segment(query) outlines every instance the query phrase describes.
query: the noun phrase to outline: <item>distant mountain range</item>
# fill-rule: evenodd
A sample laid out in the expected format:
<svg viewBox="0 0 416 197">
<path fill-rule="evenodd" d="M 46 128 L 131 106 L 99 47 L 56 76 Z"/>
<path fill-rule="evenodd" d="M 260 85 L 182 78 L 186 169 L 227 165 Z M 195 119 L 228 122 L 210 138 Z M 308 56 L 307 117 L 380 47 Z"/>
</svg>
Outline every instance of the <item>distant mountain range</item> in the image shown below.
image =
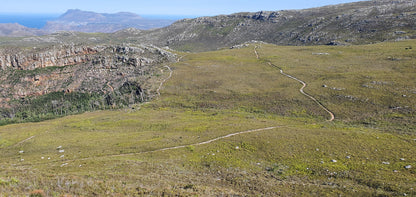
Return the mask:
<svg viewBox="0 0 416 197">
<path fill-rule="evenodd" d="M 170 25 L 174 22 L 173 20 L 157 19 L 146 19 L 136 14 L 127 12 L 123 12 L 112 14 L 98 13 L 86 11 L 78 10 L 68 10 L 65 14 L 61 15 L 57 20 L 53 21 L 49 21 L 42 30 L 43 30 L 49 33 L 53 33 L 59 31 L 71 31 L 88 32 L 92 32 L 111 33 L 120 30 L 128 28 L 135 28 L 143 30 L 158 28 Z"/>
<path fill-rule="evenodd" d="M 33 36 L 61 31 L 96 32 L 114 33 L 108 36 L 115 38 L 122 38 L 127 42 L 135 42 L 151 44 L 161 47 L 169 47 L 177 50 L 188 51 L 204 51 L 237 45 L 255 40 L 281 45 L 314 45 L 319 44 L 338 45 L 361 44 L 379 42 L 390 40 L 416 39 L 416 8 L 414 0 L 375 0 L 350 3 L 300 10 L 262 11 L 250 13 L 246 12 L 208 17 L 202 17 L 191 19 L 185 19 L 174 22 L 170 20 L 153 20 L 145 19 L 135 14 L 123 12 L 112 14 L 106 14 L 76 10 L 69 10 L 56 20 L 48 22 L 42 30 L 31 29 L 16 25 L 0 25 L 0 36 Z"/>
<path fill-rule="evenodd" d="M 111 33 L 128 28 L 134 28 L 143 30 L 147 30 L 155 28 L 159 28 L 167 26 L 173 23 L 173 20 L 165 19 L 147 19 L 133 13 L 123 12 L 113 14 L 101 13 L 97 13 L 88 11 L 84 11 L 76 9 L 71 9 L 55 20 L 46 22 L 48 23 L 42 29 L 28 28 L 18 24 L 0 24 L 0 36 L 18 37 L 27 36 L 37 36 L 63 31 L 74 31 L 90 33 Z"/>
</svg>

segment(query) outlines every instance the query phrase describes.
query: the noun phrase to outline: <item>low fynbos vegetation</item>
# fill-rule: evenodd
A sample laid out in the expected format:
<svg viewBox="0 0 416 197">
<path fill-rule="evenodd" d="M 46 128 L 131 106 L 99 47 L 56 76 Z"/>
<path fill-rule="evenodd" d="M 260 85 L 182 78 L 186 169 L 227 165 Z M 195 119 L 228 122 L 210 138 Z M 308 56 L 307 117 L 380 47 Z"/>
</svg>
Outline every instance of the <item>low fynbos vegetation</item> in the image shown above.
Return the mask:
<svg viewBox="0 0 416 197">
<path fill-rule="evenodd" d="M 336 114 L 338 120 L 348 123 L 364 125 L 375 128 L 380 128 L 389 132 L 414 133 L 415 129 L 416 95 L 416 89 L 414 76 L 416 51 L 408 47 L 416 44 L 414 40 L 397 42 L 387 42 L 370 45 L 341 47 L 337 46 L 295 47 L 277 47 L 270 45 L 262 45 L 258 50 L 263 58 L 284 69 L 288 73 L 298 77 L 307 82 L 309 86 L 304 90 L 316 97 Z"/>
<path fill-rule="evenodd" d="M 415 195 L 416 142 L 414 116 L 415 98 L 415 80 L 412 74 L 414 67 L 414 52 L 408 46 L 416 45 L 414 40 L 363 46 L 282 47 L 271 45 L 258 44 L 259 61 L 254 53 L 255 45 L 251 44 L 243 48 L 202 53 L 188 54 L 178 63 L 172 66 L 173 76 L 162 86 L 160 99 L 126 109 L 95 111 L 42 122 L 7 125 L 0 127 L 0 192 L 5 196 L 28 195 L 35 191 L 41 191 L 47 196 L 140 196 L 144 195 L 163 196 L 221 195 L 282 196 L 376 196 Z M 271 67 L 267 62 L 271 62 L 288 73 L 306 82 L 305 92 L 315 97 L 335 114 L 336 120 L 328 122 L 328 114 L 315 103 L 298 91 L 302 84 L 281 74 L 275 67 Z"/>
</svg>

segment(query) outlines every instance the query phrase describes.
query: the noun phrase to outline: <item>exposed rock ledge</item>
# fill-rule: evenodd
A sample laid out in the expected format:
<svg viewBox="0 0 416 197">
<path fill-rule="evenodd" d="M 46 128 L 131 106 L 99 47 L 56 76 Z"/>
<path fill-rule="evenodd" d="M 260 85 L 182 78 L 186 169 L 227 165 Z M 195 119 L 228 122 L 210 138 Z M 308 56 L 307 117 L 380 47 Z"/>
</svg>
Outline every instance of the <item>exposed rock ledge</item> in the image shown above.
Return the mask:
<svg viewBox="0 0 416 197">
<path fill-rule="evenodd" d="M 95 63 L 101 63 L 110 66 L 108 60 L 108 55 L 102 56 L 104 55 L 97 56 L 98 53 L 105 52 L 108 54 L 117 54 L 116 56 L 112 56 L 111 59 L 116 58 L 119 62 L 128 63 L 135 66 L 142 66 L 146 64 L 153 63 L 147 58 L 143 57 L 150 53 L 164 56 L 167 58 L 173 58 L 168 53 L 155 47 L 145 46 L 140 47 L 120 46 L 106 46 L 102 45 L 92 46 L 73 46 L 67 46 L 53 47 L 41 49 L 24 50 L 14 49 L 0 49 L 0 69 L 4 70 L 8 68 L 22 70 L 33 70 L 37 68 L 42 68 L 54 66 L 59 66 L 57 67 L 72 65 L 76 65 L 91 61 Z M 137 55 L 141 56 L 142 58 L 137 58 Z M 134 56 L 128 55 L 129 54 L 134 54 Z"/>
<path fill-rule="evenodd" d="M 0 70 L 4 73 L 0 77 L 0 107 L 10 107 L 10 101 L 30 96 L 39 96 L 47 94 L 51 92 L 83 92 L 104 94 L 120 88 L 125 84 L 139 84 L 142 91 L 140 94 L 141 100 L 151 98 L 153 94 L 151 85 L 146 85 L 149 78 L 156 75 L 159 70 L 157 66 L 163 63 L 176 61 L 175 55 L 162 49 L 152 46 L 147 45 L 129 46 L 110 46 L 106 45 L 88 46 L 80 46 L 49 47 L 40 49 L 35 49 L 25 50 L 16 48 L 7 50 L 0 48 Z M 50 69 L 41 69 L 46 67 L 50 67 Z"/>
<path fill-rule="evenodd" d="M 90 60 L 89 55 L 98 53 L 102 51 L 106 48 L 102 46 L 89 47 L 87 46 L 62 46 L 60 47 L 55 47 L 48 49 L 42 49 L 37 51 L 37 49 L 30 50 L 23 50 L 21 51 L 16 49 L 8 50 L 0 50 L 0 68 L 4 70 L 8 68 L 23 70 L 33 70 L 37 68 L 41 68 L 53 66 L 64 66 L 78 64 L 83 63 Z"/>
</svg>

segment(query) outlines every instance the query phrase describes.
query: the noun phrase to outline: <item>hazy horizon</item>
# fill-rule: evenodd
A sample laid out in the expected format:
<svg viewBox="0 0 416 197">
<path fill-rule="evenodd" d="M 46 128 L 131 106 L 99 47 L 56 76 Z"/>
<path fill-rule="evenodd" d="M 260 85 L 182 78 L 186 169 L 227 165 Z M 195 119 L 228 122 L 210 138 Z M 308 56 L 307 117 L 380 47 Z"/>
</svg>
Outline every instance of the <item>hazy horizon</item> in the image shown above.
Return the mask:
<svg viewBox="0 0 416 197">
<path fill-rule="evenodd" d="M 155 0 L 151 2 L 147 2 L 128 0 L 121 0 L 116 2 L 112 1 L 102 1 L 94 0 L 88 1 L 74 0 L 70 2 L 59 2 L 48 0 L 31 1 L 27 0 L 18 0 L 5 3 L 0 7 L 0 23 L 16 23 L 33 28 L 42 28 L 47 22 L 57 18 L 69 10 L 74 9 L 99 13 L 109 13 L 128 12 L 136 14 L 148 19 L 165 19 L 174 21 L 186 18 L 193 18 L 205 16 L 210 16 L 243 12 L 255 12 L 264 10 L 269 11 L 297 9 L 303 9 L 350 2 L 357 2 L 357 0 L 323 0 L 317 1 L 297 0 L 293 0 L 289 2 L 280 2 L 269 0 L 261 0 L 256 2 L 245 0 L 213 0 L 209 1 L 203 0 L 195 0 L 191 2 L 187 0 L 178 0 L 174 1 L 160 0 Z"/>
<path fill-rule="evenodd" d="M 230 14 L 238 12 L 253 12 L 263 10 L 271 11 L 293 9 L 302 9 L 343 3 L 356 2 L 359 0 L 320 0 L 316 1 L 300 0 L 285 1 L 263 0 L 256 1 L 242 0 L 195 0 L 191 1 L 187 0 L 178 0 L 174 1 L 170 0 L 139 1 L 129 0 L 110 1 L 100 0 L 94 0 L 88 1 L 80 0 L 66 1 L 40 0 L 36 1 L 26 0 L 17 0 L 3 3 L 0 9 L 0 14 L 54 14 L 59 15 L 64 13 L 70 9 L 78 9 L 100 13 L 132 12 L 141 15 L 159 15 L 182 16 L 210 16 L 224 14 Z"/>
<path fill-rule="evenodd" d="M 39 13 L 0 13 L 0 24 L 9 23 L 17 23 L 24 26 L 31 28 L 35 28 L 40 29 L 48 22 L 46 21 L 52 21 L 60 17 L 60 16 L 65 13 L 53 14 L 47 13 L 43 14 Z M 186 18 L 193 18 L 198 17 L 200 16 L 182 15 L 157 15 L 137 14 L 146 19 L 155 19 L 170 20 L 174 21 Z M 82 11 L 86 11 L 88 10 L 84 10 Z"/>
</svg>

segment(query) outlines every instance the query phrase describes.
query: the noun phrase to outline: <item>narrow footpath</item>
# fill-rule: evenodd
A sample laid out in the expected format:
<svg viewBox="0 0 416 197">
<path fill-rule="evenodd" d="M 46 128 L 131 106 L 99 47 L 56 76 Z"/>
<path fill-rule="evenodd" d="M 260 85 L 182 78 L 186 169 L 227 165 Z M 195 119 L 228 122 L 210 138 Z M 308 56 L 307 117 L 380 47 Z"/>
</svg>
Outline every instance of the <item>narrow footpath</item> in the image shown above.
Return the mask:
<svg viewBox="0 0 416 197">
<path fill-rule="evenodd" d="M 192 144 L 175 146 L 171 147 L 162 148 L 154 150 L 137 152 L 132 153 L 116 154 L 97 156 L 67 160 L 63 160 L 47 162 L 37 163 L 33 163 L 30 165 L 41 165 L 49 163 L 66 162 L 60 167 L 67 166 L 69 161 L 70 162 L 88 160 L 107 157 L 114 157 L 131 156 L 136 155 L 156 152 L 177 149 L 184 148 L 190 146 L 197 146 L 207 144 L 223 139 L 238 135 L 275 129 L 282 126 L 275 126 L 273 127 L 269 127 L 249 130 L 233 133 L 223 136 L 218 137 L 205 141 Z M 302 86 L 299 91 L 304 95 L 315 102 L 332 117 L 327 121 L 333 121 L 335 117 L 333 113 L 329 110 L 316 99 L 310 95 L 304 92 L 304 88 L 308 85 L 305 82 L 295 77 L 288 74 L 284 73 L 282 69 L 273 64 L 269 60 L 267 63 L 271 66 L 275 67 L 279 69 L 281 74 L 299 82 L 303 85 Z M 165 66 L 170 72 L 169 76 L 161 82 L 157 91 L 157 93 L 160 97 L 160 90 L 165 82 L 171 78 L 173 73 L 172 69 L 168 66 Z M 258 45 L 254 49 L 255 54 L 257 59 L 260 59 L 259 55 L 257 51 Z M 20 142 L 16 146 L 20 144 L 35 137 L 33 136 L 29 138 Z"/>
<path fill-rule="evenodd" d="M 297 81 L 301 83 L 302 85 L 302 86 L 299 91 L 304 95 L 315 102 L 316 104 L 330 115 L 330 119 L 326 120 L 330 122 L 334 120 L 335 119 L 335 115 L 326 107 L 315 98 L 312 96 L 304 92 L 304 88 L 307 86 L 306 82 L 303 81 L 295 77 L 288 74 L 284 73 L 282 69 L 277 66 L 273 64 L 269 61 L 267 61 L 268 65 L 275 67 L 279 69 L 281 74 L 287 77 Z M 255 46 L 254 48 L 254 52 L 256 56 L 257 59 L 260 59 L 259 54 L 257 50 L 258 46 Z"/>
</svg>

